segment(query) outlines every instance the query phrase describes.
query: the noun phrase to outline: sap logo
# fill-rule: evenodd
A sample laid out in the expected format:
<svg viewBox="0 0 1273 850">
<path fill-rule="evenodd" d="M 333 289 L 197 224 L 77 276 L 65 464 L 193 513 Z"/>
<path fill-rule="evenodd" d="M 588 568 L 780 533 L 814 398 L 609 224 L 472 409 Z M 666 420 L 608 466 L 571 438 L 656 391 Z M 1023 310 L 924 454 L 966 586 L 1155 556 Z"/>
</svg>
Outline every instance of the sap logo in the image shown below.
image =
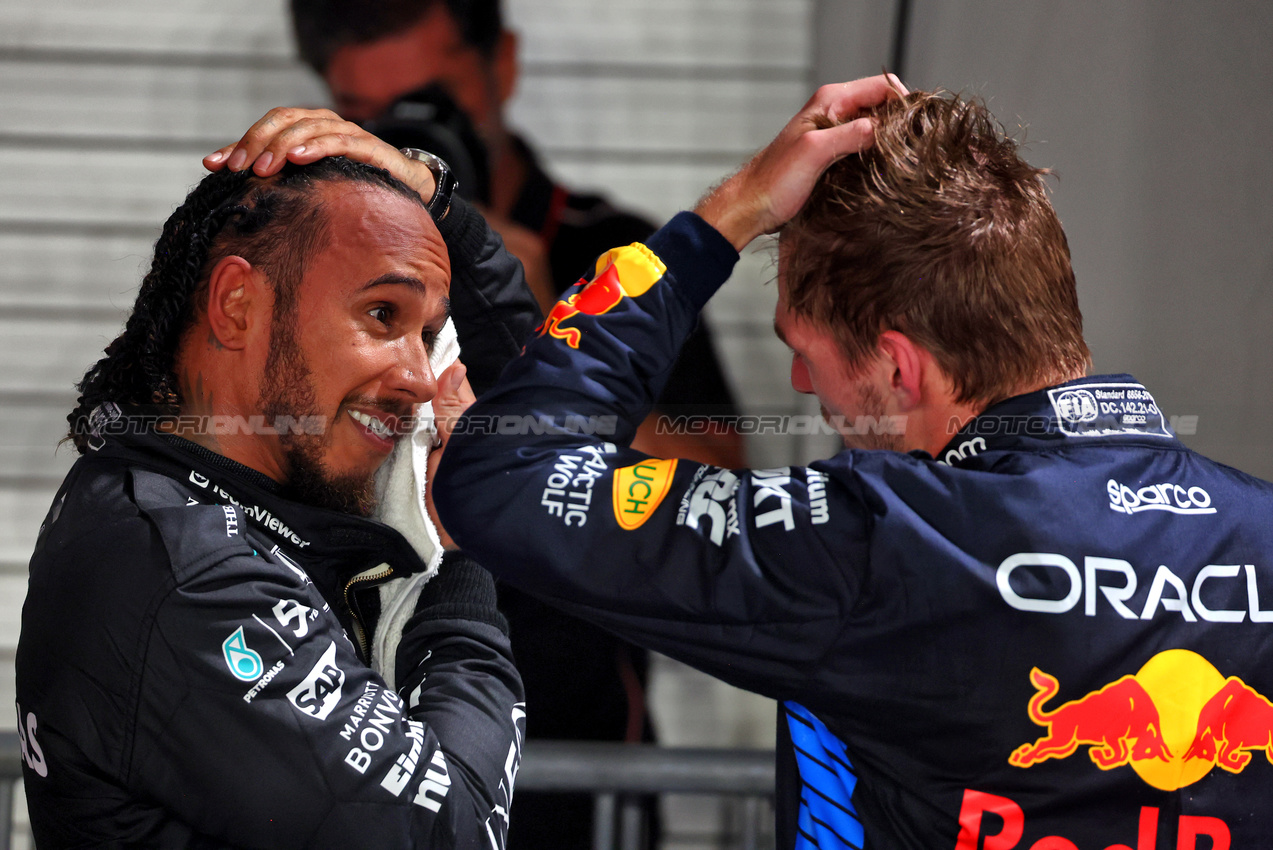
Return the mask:
<svg viewBox="0 0 1273 850">
<path fill-rule="evenodd" d="M 20 754 L 25 764 L 40 777 L 47 777 L 48 771 L 47 763 L 36 736 L 38 721 L 34 712 L 28 712 L 24 718 L 21 705 L 17 702 L 17 728 L 19 740 Z"/>
<path fill-rule="evenodd" d="M 716 545 L 721 545 L 726 535 L 734 536 L 739 534 L 739 527 L 736 502 L 734 495 L 739 485 L 739 478 L 728 470 L 721 469 L 704 475 L 694 487 L 683 516 L 678 517 L 678 523 L 700 531 L 702 522 L 706 518 L 710 524 L 709 538 Z"/>
<path fill-rule="evenodd" d="M 1066 391 L 1059 394 L 1054 401 L 1055 407 L 1061 417 L 1072 423 L 1085 423 L 1095 421 L 1098 415 L 1098 405 L 1091 391 L 1079 389 Z"/>
<path fill-rule="evenodd" d="M 342 685 L 345 680 L 345 673 L 335 662 L 336 646 L 333 640 L 329 646 L 304 679 L 288 694 L 288 698 L 299 711 L 318 720 L 325 720 L 340 701 Z"/>
<path fill-rule="evenodd" d="M 260 677 L 264 670 L 262 659 L 260 655 L 246 645 L 242 625 L 223 642 L 223 655 L 230 671 L 237 678 L 246 682 L 254 681 Z"/>
<path fill-rule="evenodd" d="M 937 462 L 949 466 L 985 451 L 988 447 L 983 437 L 977 437 L 964 442 L 959 446 L 946 452 L 945 456 Z"/>
<path fill-rule="evenodd" d="M 1166 511 L 1178 514 L 1215 514 L 1216 510 L 1211 504 L 1211 497 L 1202 487 L 1187 487 L 1176 484 L 1166 483 L 1146 486 L 1135 490 L 1110 478 L 1106 485 L 1111 510 L 1128 514 L 1150 511 Z"/>
</svg>

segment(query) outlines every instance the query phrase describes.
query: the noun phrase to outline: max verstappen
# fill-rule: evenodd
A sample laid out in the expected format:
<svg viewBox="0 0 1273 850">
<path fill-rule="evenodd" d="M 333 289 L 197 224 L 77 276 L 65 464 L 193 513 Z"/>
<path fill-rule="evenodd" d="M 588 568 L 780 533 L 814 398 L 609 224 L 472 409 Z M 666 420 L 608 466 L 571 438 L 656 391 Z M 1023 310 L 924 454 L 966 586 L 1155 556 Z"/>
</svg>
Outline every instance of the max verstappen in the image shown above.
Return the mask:
<svg viewBox="0 0 1273 850">
<path fill-rule="evenodd" d="M 389 168 L 407 183 L 364 163 L 328 158 L 252 171 L 219 163 L 166 223 L 125 330 L 83 379 L 79 405 L 68 419 L 80 457 L 54 499 L 33 558 L 16 662 L 19 729 L 33 835 L 38 846 L 359 847 L 503 847 L 524 724 L 522 693 L 490 575 L 454 550 L 401 615 L 400 639 L 373 671 L 370 650 L 388 581 L 427 573 L 420 549 L 392 527 L 372 519 L 373 476 L 408 429 L 413 409 L 439 391 L 429 357 L 452 312 L 474 376 L 492 379 L 538 318 L 525 287 L 479 288 L 471 277 L 451 276 L 451 260 L 497 254 L 480 216 L 435 184 L 432 171 L 382 144 L 363 159 Z M 463 396 L 463 366 L 440 379 Z"/>
<path fill-rule="evenodd" d="M 822 89 L 769 147 L 702 201 L 640 245 L 614 249 L 549 315 L 538 335 L 456 426 L 437 480 L 441 518 L 458 543 L 501 577 L 641 644 L 780 701 L 776 832 L 780 848 L 902 847 L 1013 850 L 1182 850 L 1268 847 L 1273 833 L 1273 701 L 1273 486 L 1196 455 L 1178 442 L 1149 391 L 1129 375 L 1085 376 L 1089 363 L 1065 237 L 1036 170 L 980 104 L 923 92 L 890 98 L 890 84 L 878 79 Z M 792 350 L 791 385 L 816 397 L 844 437 L 845 451 L 805 468 L 727 470 L 625 449 L 699 312 L 754 236 L 779 231 L 776 331 Z M 482 425 L 515 413 L 564 424 L 512 436 Z M 567 426 L 574 421 L 617 420 L 617 439 Z"/>
</svg>

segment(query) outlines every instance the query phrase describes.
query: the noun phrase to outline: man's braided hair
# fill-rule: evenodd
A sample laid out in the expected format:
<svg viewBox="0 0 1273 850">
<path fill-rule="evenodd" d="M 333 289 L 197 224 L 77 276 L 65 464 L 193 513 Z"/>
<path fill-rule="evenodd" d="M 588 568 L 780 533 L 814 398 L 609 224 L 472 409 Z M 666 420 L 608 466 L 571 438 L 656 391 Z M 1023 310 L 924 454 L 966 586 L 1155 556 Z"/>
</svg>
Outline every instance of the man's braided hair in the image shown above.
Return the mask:
<svg viewBox="0 0 1273 850">
<path fill-rule="evenodd" d="M 380 186 L 424 206 L 418 194 L 385 171 L 336 156 L 304 166 L 289 164 L 277 175 L 262 179 L 249 172 L 220 171 L 206 176 L 167 220 L 157 241 L 152 265 L 142 282 L 134 307 L 122 333 L 105 348 L 105 356 L 87 371 L 77 387 L 81 395 L 69 416 L 69 438 L 81 454 L 86 450 L 90 436 L 89 415 L 106 401 L 125 406 L 144 406 L 157 416 L 176 416 L 182 401 L 173 366 L 181 338 L 197 319 L 211 269 L 226 256 L 239 255 L 265 273 L 275 291 L 275 319 L 290 312 L 295 289 L 304 274 L 306 260 L 326 246 L 327 220 L 314 189 L 319 183 L 348 182 Z"/>
</svg>

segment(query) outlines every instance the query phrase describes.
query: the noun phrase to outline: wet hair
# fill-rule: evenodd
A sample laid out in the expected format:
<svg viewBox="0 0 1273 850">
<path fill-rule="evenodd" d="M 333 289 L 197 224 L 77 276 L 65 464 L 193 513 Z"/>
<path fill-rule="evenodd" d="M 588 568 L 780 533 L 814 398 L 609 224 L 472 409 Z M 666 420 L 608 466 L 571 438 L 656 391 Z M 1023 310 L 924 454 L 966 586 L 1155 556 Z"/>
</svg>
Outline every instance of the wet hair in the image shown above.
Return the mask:
<svg viewBox="0 0 1273 850">
<path fill-rule="evenodd" d="M 334 55 L 342 47 L 373 42 L 409 29 L 437 5 L 443 5 L 456 24 L 463 41 L 489 59 L 493 56 L 503 30 L 500 0 L 291 0 L 290 8 L 294 34 L 302 60 L 322 76 Z"/>
<path fill-rule="evenodd" d="M 875 144 L 863 153 L 842 159 L 826 171 L 805 207 L 780 233 L 780 249 L 789 310 L 831 331 L 854 371 L 873 354 L 882 331 L 896 329 L 929 350 L 952 382 L 957 402 L 989 404 L 1018 393 L 1082 376 L 1090 365 L 1066 237 L 1047 195 L 1044 179 L 1051 172 L 1029 165 L 982 102 L 941 92 L 915 92 L 875 108 Z"/>
<path fill-rule="evenodd" d="M 274 177 L 262 179 L 249 172 L 220 171 L 206 176 L 167 220 L 156 243 L 153 264 L 143 280 L 123 332 L 105 348 L 105 356 L 89 369 L 77 386 L 80 393 L 76 408 L 68 415 L 69 437 L 82 454 L 88 445 L 90 413 L 104 402 L 143 407 L 159 417 L 177 415 L 182 400 L 173 366 L 181 339 L 201 314 L 210 271 L 223 258 L 237 254 L 264 272 L 275 291 L 274 319 L 290 314 L 296 289 L 304 274 L 306 261 L 327 244 L 327 218 L 315 190 L 318 185 L 343 181 L 382 187 L 424 206 L 418 194 L 383 170 L 335 156 L 304 166 L 289 164 Z"/>
</svg>

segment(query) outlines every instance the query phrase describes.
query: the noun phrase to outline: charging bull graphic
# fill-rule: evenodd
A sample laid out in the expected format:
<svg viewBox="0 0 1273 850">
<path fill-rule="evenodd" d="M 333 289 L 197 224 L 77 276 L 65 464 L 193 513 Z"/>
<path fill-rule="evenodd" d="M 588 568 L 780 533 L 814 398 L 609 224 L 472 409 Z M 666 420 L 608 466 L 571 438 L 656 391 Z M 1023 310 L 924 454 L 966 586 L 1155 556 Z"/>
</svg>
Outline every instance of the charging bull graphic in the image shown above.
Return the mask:
<svg viewBox="0 0 1273 850">
<path fill-rule="evenodd" d="M 1266 757 L 1273 763 L 1273 703 L 1236 677 L 1229 677 L 1222 688 L 1204 706 L 1199 716 L 1194 740 L 1186 754 L 1186 758 L 1199 758 L 1214 761 L 1220 767 L 1232 773 L 1241 773 L 1253 756 L 1247 750 L 1264 751 Z"/>
<path fill-rule="evenodd" d="M 1273 702 L 1236 676 L 1225 677 L 1205 658 L 1191 650 L 1175 649 L 1157 653 L 1136 672 L 1049 711 L 1043 705 L 1060 691 L 1057 679 L 1034 667 L 1029 677 L 1037 692 L 1028 702 L 1027 714 L 1048 732 L 1032 744 L 1020 745 L 1008 757 L 1009 764 L 1027 769 L 1049 759 L 1063 759 L 1073 754 L 1080 745 L 1088 745 L 1090 759 L 1103 771 L 1129 764 L 1145 783 L 1168 792 L 1200 781 L 1217 767 L 1234 774 L 1244 771 L 1258 750 L 1273 764 Z"/>
<path fill-rule="evenodd" d="M 642 244 L 635 244 L 612 250 L 598 260 L 594 279 L 579 291 L 556 303 L 538 330 L 541 336 L 545 334 L 564 341 L 573 348 L 578 349 L 582 331 L 576 327 L 562 327 L 567 322 L 582 314 L 594 316 L 605 314 L 620 304 L 625 295 L 635 297 L 643 294 L 661 278 L 667 269 L 660 259 Z"/>
<path fill-rule="evenodd" d="M 1162 740 L 1159 715 L 1153 701 L 1134 676 L 1128 675 L 1098 690 L 1051 710 L 1045 710 L 1042 705 L 1059 692 L 1058 680 L 1035 667 L 1031 672 L 1031 680 L 1038 691 L 1028 704 L 1027 711 L 1035 723 L 1048 729 L 1048 733 L 1033 744 L 1022 745 L 1009 756 L 1009 763 L 1019 767 L 1026 767 L 1049 758 L 1064 758 L 1074 753 L 1080 745 L 1090 745 L 1089 756 L 1098 767 L 1107 770 L 1127 764 L 1133 759 L 1169 759 L 1172 753 Z"/>
</svg>

